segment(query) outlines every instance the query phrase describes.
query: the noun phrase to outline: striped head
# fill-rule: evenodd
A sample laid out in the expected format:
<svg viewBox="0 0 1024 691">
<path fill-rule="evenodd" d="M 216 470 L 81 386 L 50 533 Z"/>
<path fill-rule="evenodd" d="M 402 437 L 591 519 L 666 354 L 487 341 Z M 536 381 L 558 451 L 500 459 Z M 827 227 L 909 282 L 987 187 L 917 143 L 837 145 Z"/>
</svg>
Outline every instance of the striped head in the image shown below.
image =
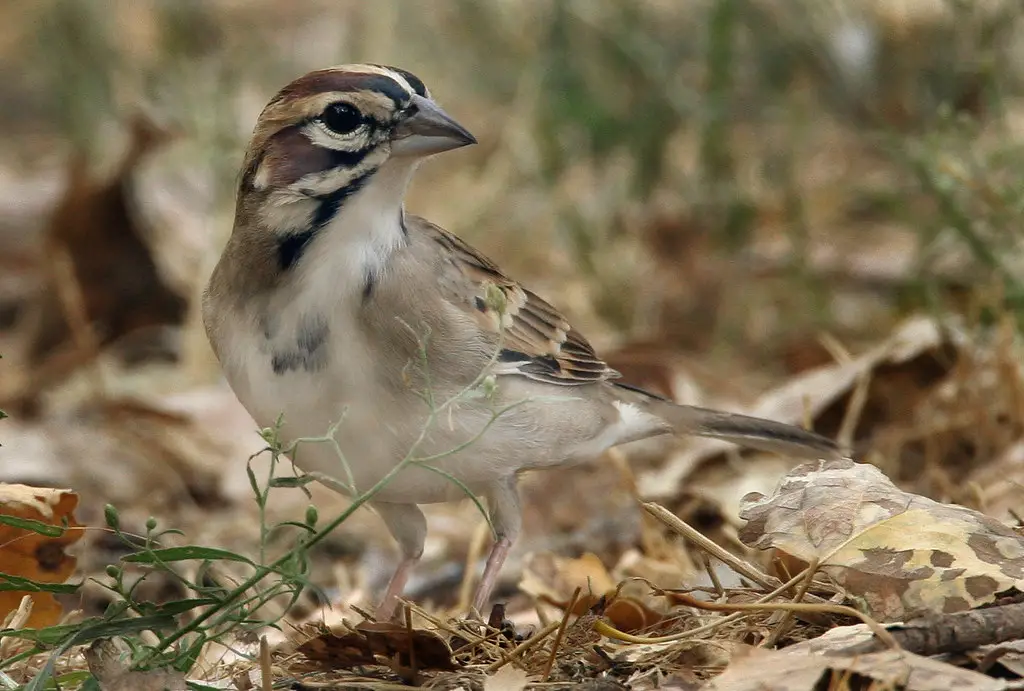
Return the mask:
<svg viewBox="0 0 1024 691">
<path fill-rule="evenodd" d="M 399 206 L 409 177 L 417 162 L 427 156 L 475 143 L 475 138 L 434 103 L 421 79 L 399 68 L 357 63 L 313 71 L 285 86 L 266 106 L 259 117 L 244 162 L 238 199 L 239 211 L 246 220 L 278 234 L 302 234 L 327 224 L 352 195 L 370 186 L 394 188 Z"/>
</svg>

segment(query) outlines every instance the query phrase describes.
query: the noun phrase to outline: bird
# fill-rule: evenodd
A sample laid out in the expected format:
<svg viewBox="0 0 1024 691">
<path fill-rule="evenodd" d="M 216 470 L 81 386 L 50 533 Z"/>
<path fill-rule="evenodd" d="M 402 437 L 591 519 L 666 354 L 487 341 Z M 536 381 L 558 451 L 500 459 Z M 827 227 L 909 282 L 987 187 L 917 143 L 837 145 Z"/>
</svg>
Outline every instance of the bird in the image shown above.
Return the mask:
<svg viewBox="0 0 1024 691">
<path fill-rule="evenodd" d="M 843 455 L 834 441 L 789 424 L 675 403 L 625 383 L 556 307 L 501 271 L 500 267 L 454 234 L 405 210 L 405 192 L 420 163 L 431 156 L 475 144 L 476 138 L 436 103 L 422 80 L 404 69 L 376 64 L 349 64 L 311 71 L 283 87 L 259 114 L 240 172 L 233 228 L 202 295 L 202 318 L 212 348 L 235 395 L 261 428 L 275 426 L 296 467 L 336 491 L 367 499 L 398 544 L 402 556 L 373 615 L 379 620 L 390 620 L 422 551 L 428 527 L 420 506 L 474 497 L 485 507 L 494 538 L 473 598 L 471 613 L 482 613 L 522 522 L 517 482 L 523 472 L 569 466 L 595 458 L 613 446 L 666 434 L 711 437 L 803 458 L 835 458 Z"/>
</svg>

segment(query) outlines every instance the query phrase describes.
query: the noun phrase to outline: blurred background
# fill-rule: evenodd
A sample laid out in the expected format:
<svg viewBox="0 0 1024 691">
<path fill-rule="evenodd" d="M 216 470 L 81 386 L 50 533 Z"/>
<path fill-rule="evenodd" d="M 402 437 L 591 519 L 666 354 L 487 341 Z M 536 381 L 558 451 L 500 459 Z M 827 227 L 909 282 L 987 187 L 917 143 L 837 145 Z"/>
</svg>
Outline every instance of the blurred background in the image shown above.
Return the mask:
<svg viewBox="0 0 1024 691">
<path fill-rule="evenodd" d="M 0 424 L 0 480 L 71 487 L 82 495 L 80 521 L 99 523 L 104 501 L 116 502 L 130 523 L 155 513 L 200 545 L 255 542 L 245 461 L 264 444 L 224 384 L 198 321 L 198 295 L 231 229 L 237 173 L 255 117 L 279 87 L 311 69 L 347 62 L 378 62 L 410 69 L 481 144 L 431 161 L 414 182 L 407 207 L 461 235 L 566 314 L 629 380 L 687 402 L 761 410 L 847 436 L 896 478 L 918 491 L 1003 512 L 1020 500 L 1023 399 L 1015 349 L 1024 289 L 1020 244 L 1024 204 L 1024 7 L 1008 0 L 434 0 L 39 0 L 0 3 L 0 128 L 0 405 L 11 417 Z M 636 452 L 632 469 L 606 462 L 564 472 L 565 483 L 527 482 L 527 550 L 596 551 L 609 566 L 636 543 L 641 526 L 633 491 L 659 496 L 710 529 L 728 523 L 742 490 L 768 491 L 786 465 L 721 462 L 718 475 L 694 476 L 709 454 L 651 445 Z M 376 517 L 360 514 L 324 553 L 323 579 L 375 588 L 395 554 Z M 465 506 L 433 508 L 427 568 L 414 588 L 449 602 L 479 518 Z M 273 511 L 297 519 L 306 497 L 282 491 Z M 856 415 L 848 414 L 855 384 L 873 377 Z M 107 557 L 98 537 L 82 566 L 102 568 Z M 786 407 L 772 409 L 762 396 L 790 384 Z M 328 493 L 314 493 L 321 507 L 344 504 Z M 917 326 L 956 322 L 959 332 Z M 972 472 L 1004 482 L 995 491 Z M 907 352 L 891 355 L 895 337 Z"/>
</svg>

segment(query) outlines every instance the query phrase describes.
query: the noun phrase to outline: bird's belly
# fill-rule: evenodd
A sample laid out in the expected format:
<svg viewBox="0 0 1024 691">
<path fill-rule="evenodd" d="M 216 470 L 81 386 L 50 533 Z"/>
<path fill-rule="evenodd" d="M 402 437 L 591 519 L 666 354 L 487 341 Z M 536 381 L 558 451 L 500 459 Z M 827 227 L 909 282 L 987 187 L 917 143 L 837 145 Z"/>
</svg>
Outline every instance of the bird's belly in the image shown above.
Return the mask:
<svg viewBox="0 0 1024 691">
<path fill-rule="evenodd" d="M 280 441 L 284 448 L 301 439 L 291 458 L 301 470 L 323 473 L 355 487 L 355 495 L 368 491 L 401 465 L 374 497 L 379 500 L 400 503 L 434 503 L 454 500 L 486 490 L 489 485 L 525 469 L 549 467 L 576 460 L 582 447 L 592 456 L 604 449 L 593 445 L 602 427 L 585 398 L 571 396 L 523 405 L 514 405 L 529 392 L 520 391 L 513 380 L 499 379 L 499 393 L 489 399 L 477 392 L 447 404 L 454 392 L 435 391 L 433 415 L 430 406 L 412 391 L 383 387 L 376 378 L 372 356 L 363 349 L 350 347 L 332 352 L 329 366 L 275 373 L 265 352 L 252 352 L 237 361 L 245 366 L 224 368 L 235 393 L 261 428 L 274 427 L 280 418 Z"/>
<path fill-rule="evenodd" d="M 450 501 L 485 492 L 489 485 L 525 469 L 556 466 L 574 459 L 573 450 L 580 445 L 577 439 L 551 439 L 540 433 L 544 422 L 532 411 L 517 414 L 513 410 L 489 424 L 493 412 L 487 407 L 462 405 L 431 416 L 425 405 L 419 410 L 405 410 L 399 415 L 365 400 L 350 404 L 342 417 L 325 415 L 323 411 L 340 410 L 346 406 L 330 398 L 318 400 L 308 397 L 285 413 L 281 439 L 285 446 L 301 438 L 325 438 L 334 424 L 334 444 L 327 441 L 301 441 L 292 458 L 300 469 L 323 473 L 355 486 L 355 495 L 371 489 L 401 465 L 374 496 L 381 501 L 424 504 Z M 272 425 L 278 413 L 267 409 L 264 417 Z"/>
</svg>

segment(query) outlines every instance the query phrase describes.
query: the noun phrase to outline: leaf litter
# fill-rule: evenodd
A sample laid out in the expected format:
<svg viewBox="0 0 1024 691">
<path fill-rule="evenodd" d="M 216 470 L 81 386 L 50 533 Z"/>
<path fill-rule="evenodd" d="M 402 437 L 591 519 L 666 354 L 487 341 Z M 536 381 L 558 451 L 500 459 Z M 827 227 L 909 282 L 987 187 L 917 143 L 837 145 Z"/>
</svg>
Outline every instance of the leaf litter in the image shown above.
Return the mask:
<svg viewBox="0 0 1024 691">
<path fill-rule="evenodd" d="M 934 689 L 942 673 L 964 688 L 1003 688 L 1002 681 L 906 650 L 884 649 L 826 660 L 797 646 L 818 640 L 831 627 L 849 628 L 857 619 L 828 603 L 847 603 L 874 620 L 934 631 L 957 623 L 949 615 L 1000 610 L 1021 584 L 1022 539 L 1011 527 L 968 507 L 943 503 L 900 489 L 874 465 L 842 461 L 798 466 L 782 479 L 774 495 L 752 494 L 742 499 L 740 517 L 747 522 L 731 539 L 728 520 L 716 542 L 695 541 L 699 530 L 672 535 L 643 519 L 636 549 L 623 550 L 613 567 L 591 553 L 573 559 L 542 550 L 523 556 L 523 576 L 510 622 L 502 615 L 483 628 L 414 608 L 407 625 L 366 622 L 348 625 L 348 616 L 314 608 L 290 617 L 297 628 L 275 637 L 273 673 L 312 684 L 342 684 L 354 688 L 383 688 L 380 683 L 429 683 L 444 688 L 520 687 L 544 681 L 575 685 L 598 679 L 635 688 L 699 688 L 709 679 L 719 688 L 742 688 L 746 666 L 768 665 L 780 685 L 856 679 L 920 689 Z M 823 370 L 847 383 L 810 405 L 823 417 L 869 371 L 875 382 L 902 375 L 900 367 L 920 367 L 920 357 L 954 364 L 977 347 L 926 320 L 913 321 L 857 371 L 828 366 Z M 133 404 L 131 397 L 116 397 L 103 402 L 105 409 L 194 440 L 202 420 L 181 408 Z M 961 374 L 953 365 L 937 371 L 929 364 L 916 405 L 934 405 L 936 389 L 956 384 Z M 790 624 L 778 639 L 782 652 L 760 651 L 757 663 L 741 650 L 773 638 L 788 616 Z M 860 433 L 870 438 L 879 425 L 913 424 L 913 410 L 896 420 L 878 415 Z M 220 665 L 237 675 L 244 658 L 222 654 Z M 778 392 L 765 401 L 807 399 L 807 389 L 799 394 Z M 307 628 L 305 621 L 333 619 L 327 630 Z M 929 354 L 952 347 L 958 356 L 947 361 Z M 865 633 L 877 648 L 877 628 Z M 765 671 L 761 681 L 770 685 L 775 678 Z M 809 564 L 817 566 L 813 573 L 797 573 Z M 758 551 L 744 553 L 740 540 Z"/>
</svg>

